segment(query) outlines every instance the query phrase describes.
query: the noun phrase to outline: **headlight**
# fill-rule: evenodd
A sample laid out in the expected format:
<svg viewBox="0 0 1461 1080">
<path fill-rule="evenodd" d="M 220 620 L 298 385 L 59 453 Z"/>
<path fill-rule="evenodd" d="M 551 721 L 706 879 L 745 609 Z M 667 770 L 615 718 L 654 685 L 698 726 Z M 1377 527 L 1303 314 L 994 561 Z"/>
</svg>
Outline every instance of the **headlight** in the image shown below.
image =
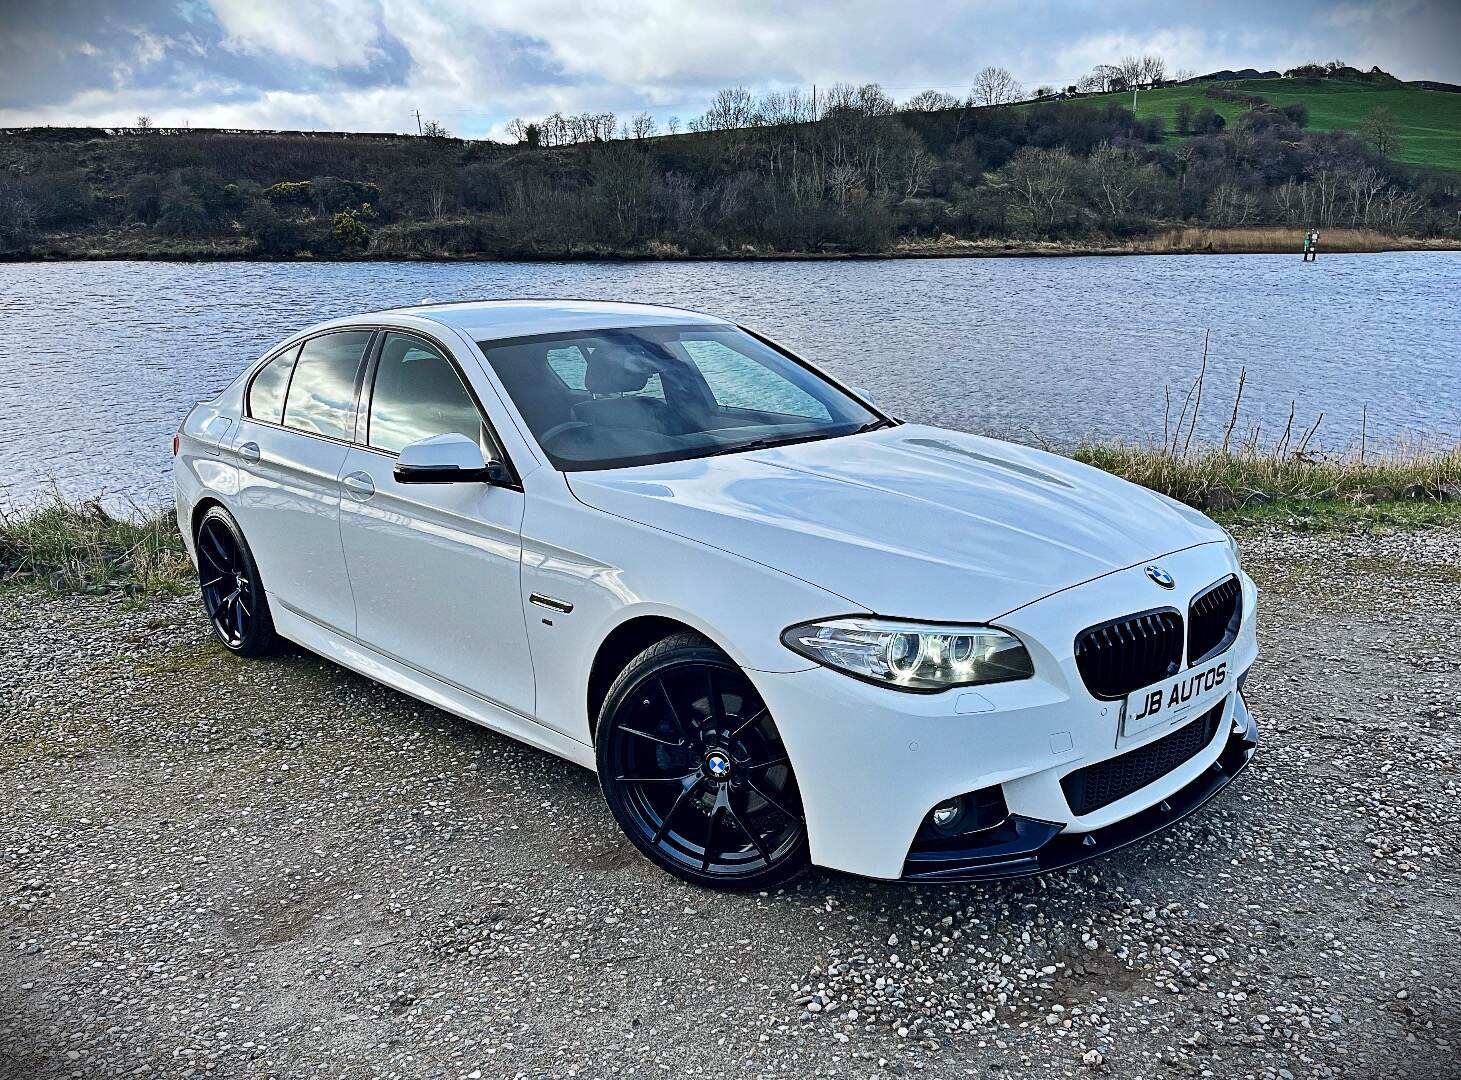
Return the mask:
<svg viewBox="0 0 1461 1080">
<path fill-rule="evenodd" d="M 782 642 L 794 651 L 814 661 L 857 677 L 907 691 L 936 691 L 952 687 L 1023 679 L 1033 676 L 1033 666 L 1026 647 L 1013 635 L 991 627 L 916 624 L 867 618 L 849 617 L 796 625 L 782 632 Z"/>
</svg>

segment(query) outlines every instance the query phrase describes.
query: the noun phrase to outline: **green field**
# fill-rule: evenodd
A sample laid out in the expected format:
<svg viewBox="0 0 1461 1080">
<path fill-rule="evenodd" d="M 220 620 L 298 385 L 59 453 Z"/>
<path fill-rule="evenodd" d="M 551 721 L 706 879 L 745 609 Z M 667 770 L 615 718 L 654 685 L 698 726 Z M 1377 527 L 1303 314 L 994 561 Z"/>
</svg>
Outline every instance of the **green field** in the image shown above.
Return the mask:
<svg viewBox="0 0 1461 1080">
<path fill-rule="evenodd" d="M 1358 78 L 1327 78 L 1311 85 L 1296 79 L 1249 80 L 1166 87 L 1138 92 L 1136 106 L 1138 117 L 1161 116 L 1165 121 L 1169 139 L 1176 139 L 1176 109 L 1184 101 L 1196 111 L 1209 105 L 1231 123 L 1245 111 L 1245 105 L 1206 98 L 1205 89 L 1216 84 L 1243 93 L 1258 94 L 1277 107 L 1301 102 L 1309 111 L 1309 130 L 1321 131 L 1358 129 L 1369 110 L 1381 105 L 1393 112 L 1399 128 L 1399 148 L 1394 158 L 1402 163 L 1461 172 L 1461 93 L 1421 89 L 1392 82 L 1375 84 Z M 1102 106 L 1113 103 L 1132 108 L 1132 94 L 1125 92 L 1075 98 L 1077 104 Z"/>
</svg>

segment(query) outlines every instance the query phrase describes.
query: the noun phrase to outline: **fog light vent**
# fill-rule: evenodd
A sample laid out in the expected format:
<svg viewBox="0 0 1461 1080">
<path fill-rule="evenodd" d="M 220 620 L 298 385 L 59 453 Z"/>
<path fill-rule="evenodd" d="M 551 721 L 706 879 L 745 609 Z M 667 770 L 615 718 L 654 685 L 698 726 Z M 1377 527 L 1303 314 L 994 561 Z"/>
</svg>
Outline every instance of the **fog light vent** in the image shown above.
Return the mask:
<svg viewBox="0 0 1461 1080">
<path fill-rule="evenodd" d="M 942 830 L 948 830 L 954 826 L 963 813 L 963 797 L 940 804 L 935 807 L 930 815 L 931 824 Z"/>
<path fill-rule="evenodd" d="M 996 785 L 964 794 L 937 804 L 926 816 L 918 833 L 919 840 L 935 840 L 961 836 L 996 826 L 1009 815 L 1001 787 Z"/>
</svg>

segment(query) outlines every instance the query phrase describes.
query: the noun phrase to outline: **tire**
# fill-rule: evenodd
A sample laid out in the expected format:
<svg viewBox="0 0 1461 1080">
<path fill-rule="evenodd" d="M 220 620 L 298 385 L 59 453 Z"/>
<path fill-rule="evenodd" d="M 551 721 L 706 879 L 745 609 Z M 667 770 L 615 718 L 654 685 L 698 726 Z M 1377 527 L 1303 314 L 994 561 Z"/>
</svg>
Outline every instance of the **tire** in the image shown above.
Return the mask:
<svg viewBox="0 0 1461 1080">
<path fill-rule="evenodd" d="M 195 536 L 200 590 L 215 636 L 224 647 L 238 656 L 255 657 L 275 652 L 280 645 L 254 558 L 235 519 L 224 507 L 214 505 L 202 516 Z"/>
<path fill-rule="evenodd" d="M 667 637 L 637 655 L 611 684 L 596 724 L 595 742 L 600 786 L 619 825 L 639 851 L 665 871 L 699 886 L 735 891 L 765 889 L 788 882 L 809 865 L 805 824 L 793 770 L 772 717 L 745 673 L 705 638 L 687 631 Z"/>
</svg>

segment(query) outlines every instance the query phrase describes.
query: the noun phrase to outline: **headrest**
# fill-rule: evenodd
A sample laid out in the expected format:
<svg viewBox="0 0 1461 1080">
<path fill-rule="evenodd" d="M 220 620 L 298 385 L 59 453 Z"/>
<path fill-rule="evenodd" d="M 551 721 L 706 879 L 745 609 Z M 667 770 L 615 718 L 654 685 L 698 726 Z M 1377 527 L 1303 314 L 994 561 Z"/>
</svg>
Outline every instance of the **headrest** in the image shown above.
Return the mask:
<svg viewBox="0 0 1461 1080">
<path fill-rule="evenodd" d="M 584 387 L 594 395 L 631 393 L 643 390 L 649 380 L 658 370 L 646 356 L 632 352 L 614 344 L 600 344 L 587 355 Z"/>
</svg>

